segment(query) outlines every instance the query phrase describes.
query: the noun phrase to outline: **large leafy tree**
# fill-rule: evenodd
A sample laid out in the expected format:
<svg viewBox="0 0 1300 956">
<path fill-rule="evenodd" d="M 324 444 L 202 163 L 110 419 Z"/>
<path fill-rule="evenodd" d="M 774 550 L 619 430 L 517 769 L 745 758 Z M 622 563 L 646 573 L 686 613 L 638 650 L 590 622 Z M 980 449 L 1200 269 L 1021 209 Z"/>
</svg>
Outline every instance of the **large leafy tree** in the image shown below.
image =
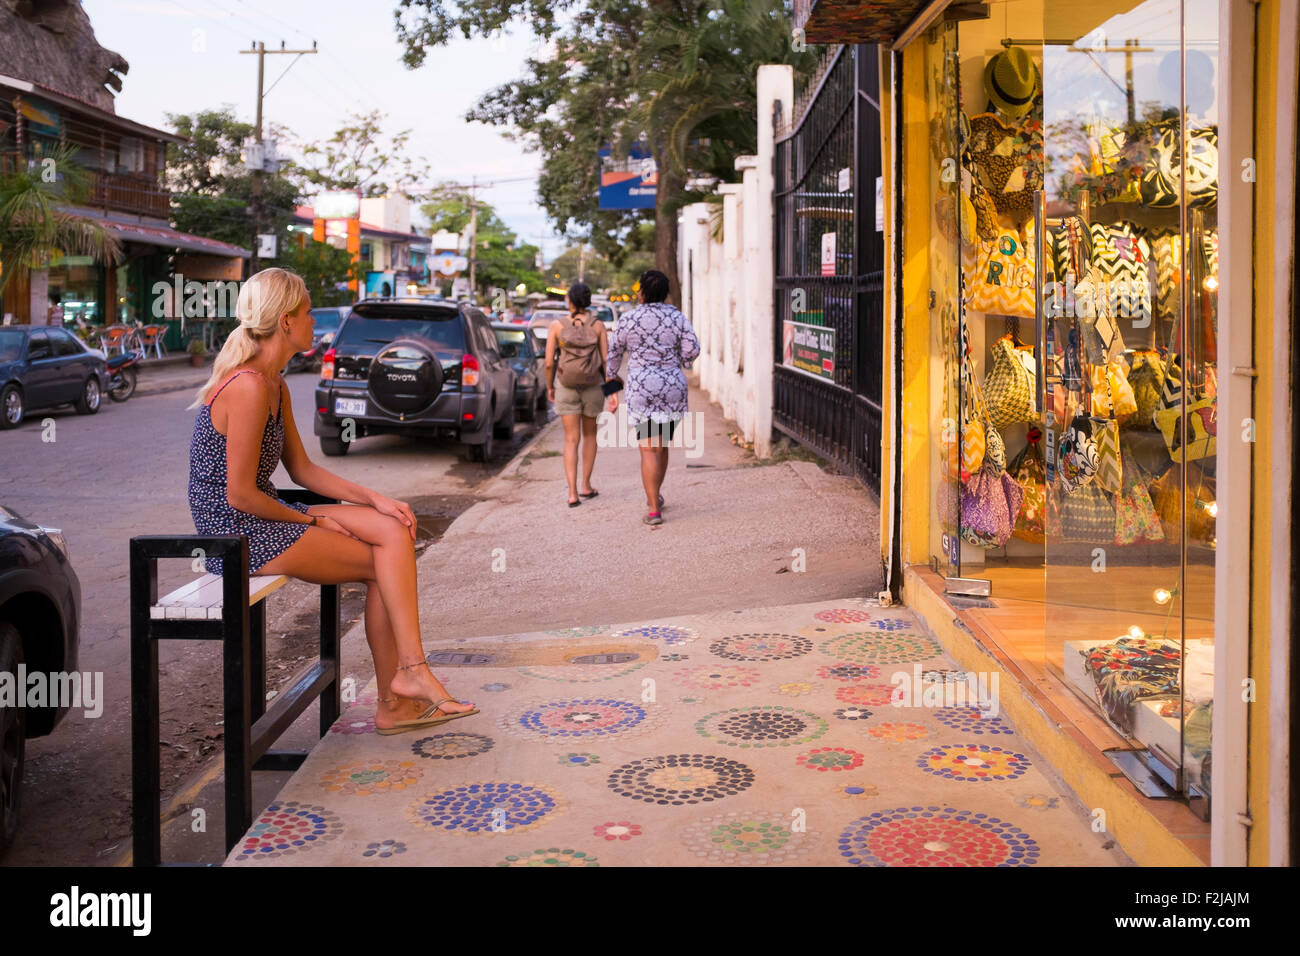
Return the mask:
<svg viewBox="0 0 1300 956">
<path fill-rule="evenodd" d="M 383 129 L 384 113 L 377 110 L 349 115 L 329 139 L 321 142 L 308 142 L 298 145 L 303 158 L 289 167 L 288 174 L 298 180 L 305 192 L 314 192 L 321 189 L 358 191 L 365 197 L 381 197 L 397 191 L 418 200 L 429 175 L 428 165 L 406 155 L 411 130 L 403 130 L 386 137 Z"/>
<path fill-rule="evenodd" d="M 302 246 L 290 239 L 281 249 L 277 264 L 301 276 L 306 284 L 313 306 L 331 306 L 351 304 L 355 297 L 351 290 L 340 285 L 349 281 L 364 282 L 366 267 L 361 261 L 353 262 L 350 254 L 327 243 L 309 240 Z"/>
<path fill-rule="evenodd" d="M 85 171 L 74 161 L 75 149 L 56 146 L 39 160 L 0 175 L 0 260 L 4 265 L 0 278 L 0 294 L 18 277 L 46 268 L 57 255 L 88 255 L 101 262 L 112 264 L 120 258 L 120 245 L 113 235 L 95 222 L 67 211 L 62 205 L 82 200 L 88 192 L 89 179 Z"/>
<path fill-rule="evenodd" d="M 243 166 L 241 155 L 244 141 L 253 135 L 253 125 L 238 121 L 231 106 L 217 110 L 204 110 L 189 114 L 168 114 L 168 123 L 177 134 L 186 137 L 185 143 L 169 146 L 167 172 L 172 198 L 172 219 L 179 230 L 248 248 L 256 231 L 253 214 L 253 177 Z M 292 220 L 299 189 L 294 182 L 282 175 L 263 176 L 261 231 L 282 234 Z M 271 134 L 278 139 L 285 140 L 291 135 L 284 127 L 274 126 Z"/>
<path fill-rule="evenodd" d="M 606 143 L 624 147 L 644 137 L 656 154 L 660 171 L 653 240 L 655 266 L 668 275 L 677 296 L 676 213 L 681 206 L 706 194 L 685 188 L 692 175 L 734 178 L 733 157 L 756 148 L 756 67 L 773 62 L 804 64 L 809 55 L 795 51 L 788 16 L 782 0 L 654 0 L 632 5 L 620 0 L 399 0 L 395 15 L 398 38 L 405 45 L 404 62 L 413 67 L 422 63 L 427 49 L 459 35 L 491 34 L 521 17 L 548 46 L 551 54 L 527 59 L 523 76 L 490 92 L 469 112 L 469 118 L 507 127 L 540 151 L 544 163 L 538 191 L 547 213 L 561 230 L 588 240 L 616 265 L 638 250 L 640 212 L 598 210 L 597 150 Z"/>
</svg>

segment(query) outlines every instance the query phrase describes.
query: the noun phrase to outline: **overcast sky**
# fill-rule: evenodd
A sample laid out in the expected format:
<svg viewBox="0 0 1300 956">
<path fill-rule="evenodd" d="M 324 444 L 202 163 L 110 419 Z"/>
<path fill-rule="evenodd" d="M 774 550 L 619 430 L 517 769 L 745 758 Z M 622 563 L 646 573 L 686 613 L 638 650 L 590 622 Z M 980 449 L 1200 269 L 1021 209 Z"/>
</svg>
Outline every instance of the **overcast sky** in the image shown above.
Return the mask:
<svg viewBox="0 0 1300 956">
<path fill-rule="evenodd" d="M 165 129 L 165 115 L 233 105 L 239 118 L 254 121 L 257 57 L 238 53 L 259 39 L 271 48 L 304 49 L 317 41 L 319 54 L 302 56 L 267 55 L 265 85 L 264 122 L 282 122 L 302 138 L 328 138 L 349 112 L 379 108 L 388 114 L 386 132 L 412 129 L 409 150 L 429 164 L 436 181 L 527 179 L 488 187 L 479 192 L 524 240 L 542 244 L 548 260 L 564 248 L 535 199 L 535 181 L 540 159 L 493 128 L 464 120 L 465 113 L 484 92 L 520 75 L 524 58 L 536 48 L 530 31 L 521 28 L 498 39 L 459 40 L 429 52 L 425 65 L 415 72 L 404 67 L 391 16 L 396 0 L 228 0 L 82 0 L 100 44 L 122 55 L 131 65 L 115 107 L 121 116 Z"/>
</svg>

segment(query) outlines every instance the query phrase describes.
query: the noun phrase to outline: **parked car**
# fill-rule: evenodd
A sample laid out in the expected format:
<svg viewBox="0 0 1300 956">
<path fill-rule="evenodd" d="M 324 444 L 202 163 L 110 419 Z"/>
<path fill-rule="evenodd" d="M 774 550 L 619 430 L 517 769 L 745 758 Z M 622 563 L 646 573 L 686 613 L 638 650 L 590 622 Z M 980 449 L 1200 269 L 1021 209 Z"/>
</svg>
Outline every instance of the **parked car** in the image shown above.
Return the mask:
<svg viewBox="0 0 1300 956">
<path fill-rule="evenodd" d="M 517 416 L 526 421 L 534 421 L 539 413 L 545 414 L 548 404 L 544 372 L 545 344 L 531 329 L 510 323 L 492 323 L 502 357 L 510 363 L 516 374 L 515 404 Z"/>
<path fill-rule="evenodd" d="M 60 531 L 31 523 L 0 505 L 0 672 L 17 676 L 20 664 L 30 673 L 71 673 L 77 669 L 81 592 L 79 580 L 69 561 L 66 541 Z M 0 853 L 4 852 L 16 837 L 21 801 L 26 739 L 49 735 L 67 714 L 68 701 L 49 701 L 50 706 L 26 707 L 26 698 L 9 707 L 0 697 Z"/>
<path fill-rule="evenodd" d="M 494 439 L 510 440 L 515 424 L 515 372 L 501 355 L 493 329 L 481 311 L 470 304 L 415 298 L 366 299 L 355 305 L 324 354 L 316 398 L 314 429 L 325 455 L 346 455 L 350 443 L 344 437 L 345 421 L 352 421 L 354 438 L 377 434 L 404 434 L 433 437 L 450 436 L 467 445 L 471 460 L 486 461 L 491 457 Z"/>
<path fill-rule="evenodd" d="M 80 414 L 93 414 L 98 411 L 109 380 L 104 353 L 89 348 L 70 332 L 56 326 L 11 325 L 0 327 L 0 428 L 16 428 L 29 411 L 72 403 Z"/>
<path fill-rule="evenodd" d="M 328 349 L 342 321 L 350 311 L 350 306 L 312 308 L 310 311 L 313 319 L 313 342 L 311 348 L 295 354 L 290 360 L 286 368 L 288 372 L 319 370 L 324 352 Z"/>
<path fill-rule="evenodd" d="M 569 314 L 567 308 L 562 305 L 558 308 L 539 308 L 534 311 L 529 322 L 529 327 L 544 341 L 547 337 L 550 324 L 556 320 L 567 318 Z"/>
</svg>

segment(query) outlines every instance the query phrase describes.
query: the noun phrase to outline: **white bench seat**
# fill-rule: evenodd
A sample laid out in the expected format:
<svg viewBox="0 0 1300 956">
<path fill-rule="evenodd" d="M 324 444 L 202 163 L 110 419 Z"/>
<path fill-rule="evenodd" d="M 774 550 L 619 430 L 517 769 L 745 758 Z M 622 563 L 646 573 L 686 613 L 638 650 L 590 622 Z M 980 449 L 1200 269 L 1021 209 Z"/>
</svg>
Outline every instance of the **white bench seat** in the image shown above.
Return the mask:
<svg viewBox="0 0 1300 956">
<path fill-rule="evenodd" d="M 150 609 L 150 618 L 156 620 L 221 620 L 223 604 L 223 578 L 219 575 L 209 573 L 191 581 L 161 598 Z M 290 579 L 284 575 L 250 575 L 248 585 L 250 606 L 262 600 L 285 584 Z"/>
</svg>

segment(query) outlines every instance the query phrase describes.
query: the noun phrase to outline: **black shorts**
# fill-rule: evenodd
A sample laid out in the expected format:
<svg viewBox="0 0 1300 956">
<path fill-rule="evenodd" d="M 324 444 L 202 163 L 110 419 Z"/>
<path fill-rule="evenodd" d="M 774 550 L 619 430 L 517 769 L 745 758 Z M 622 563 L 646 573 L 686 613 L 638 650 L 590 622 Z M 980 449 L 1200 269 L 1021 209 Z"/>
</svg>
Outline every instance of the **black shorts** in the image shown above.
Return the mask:
<svg viewBox="0 0 1300 956">
<path fill-rule="evenodd" d="M 659 438 L 664 442 L 671 441 L 679 421 L 673 420 L 662 422 L 646 419 L 639 423 L 636 428 L 637 440 L 644 440 L 652 438 Z"/>
</svg>

